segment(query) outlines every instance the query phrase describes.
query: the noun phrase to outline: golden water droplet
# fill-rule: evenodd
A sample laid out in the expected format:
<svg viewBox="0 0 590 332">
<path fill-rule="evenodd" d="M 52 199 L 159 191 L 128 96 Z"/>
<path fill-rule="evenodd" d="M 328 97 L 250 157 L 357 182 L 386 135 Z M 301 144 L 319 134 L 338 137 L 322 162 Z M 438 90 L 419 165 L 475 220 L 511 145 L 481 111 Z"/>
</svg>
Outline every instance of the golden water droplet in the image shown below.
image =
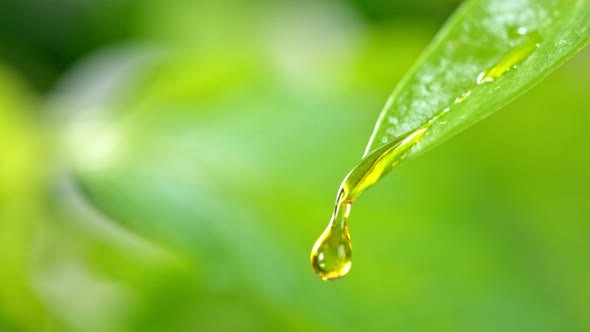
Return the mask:
<svg viewBox="0 0 590 332">
<path fill-rule="evenodd" d="M 333 216 L 328 226 L 313 246 L 310 259 L 313 270 L 322 280 L 335 280 L 347 274 L 350 270 L 352 262 L 351 259 L 352 252 L 350 238 L 347 221 L 348 214 L 351 204 L 344 205 L 336 206 Z"/>
</svg>

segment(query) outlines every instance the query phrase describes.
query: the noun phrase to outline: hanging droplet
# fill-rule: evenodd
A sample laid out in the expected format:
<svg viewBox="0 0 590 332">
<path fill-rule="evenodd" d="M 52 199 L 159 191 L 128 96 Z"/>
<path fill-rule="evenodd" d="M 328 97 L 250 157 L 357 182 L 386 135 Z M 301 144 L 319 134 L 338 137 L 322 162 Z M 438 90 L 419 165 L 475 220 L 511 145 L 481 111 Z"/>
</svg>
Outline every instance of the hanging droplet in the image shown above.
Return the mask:
<svg viewBox="0 0 590 332">
<path fill-rule="evenodd" d="M 335 280 L 347 274 L 350 270 L 352 262 L 351 259 L 352 252 L 347 220 L 351 205 L 345 204 L 343 205 L 337 205 L 331 220 L 327 228 L 318 239 L 314 245 L 310 257 L 313 270 L 323 280 Z"/>
</svg>

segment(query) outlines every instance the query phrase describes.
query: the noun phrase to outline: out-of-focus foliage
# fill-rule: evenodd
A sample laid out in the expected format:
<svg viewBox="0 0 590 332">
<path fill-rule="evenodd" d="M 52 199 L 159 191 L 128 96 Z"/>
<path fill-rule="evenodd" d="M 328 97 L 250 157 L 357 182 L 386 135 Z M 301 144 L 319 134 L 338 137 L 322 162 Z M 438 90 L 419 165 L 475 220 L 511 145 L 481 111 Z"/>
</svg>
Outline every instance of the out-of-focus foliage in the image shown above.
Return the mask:
<svg viewBox="0 0 590 332">
<path fill-rule="evenodd" d="M 148 1 L 136 3 L 130 36 L 124 43 L 105 45 L 73 66 L 46 95 L 35 96 L 12 69 L 0 71 L 0 331 L 421 331 L 587 331 L 590 327 L 590 267 L 584 254 L 590 249 L 589 171 L 587 151 L 590 98 L 587 94 L 590 55 L 585 51 L 506 109 L 421 158 L 405 164 L 357 202 L 350 222 L 355 251 L 353 272 L 340 282 L 323 283 L 311 272 L 308 256 L 311 245 L 327 223 L 335 191 L 343 175 L 358 161 L 378 111 L 391 88 L 407 70 L 437 30 L 441 17 L 403 15 L 372 21 L 359 3 Z M 100 21 L 96 28 L 116 26 L 118 21 Z M 415 4 L 398 7 L 403 14 L 419 6 Z"/>
<path fill-rule="evenodd" d="M 40 325 L 36 320 L 44 317 L 44 310 L 29 284 L 30 268 L 27 263 L 30 258 L 33 245 L 33 233 L 42 217 L 39 188 L 43 188 L 43 168 L 37 166 L 44 162 L 38 125 L 33 124 L 32 115 L 33 104 L 30 93 L 20 78 L 13 72 L 4 66 L 0 66 L 0 239 L 0 330 L 10 328 L 13 324 L 26 326 L 30 330 L 36 330 Z"/>
</svg>

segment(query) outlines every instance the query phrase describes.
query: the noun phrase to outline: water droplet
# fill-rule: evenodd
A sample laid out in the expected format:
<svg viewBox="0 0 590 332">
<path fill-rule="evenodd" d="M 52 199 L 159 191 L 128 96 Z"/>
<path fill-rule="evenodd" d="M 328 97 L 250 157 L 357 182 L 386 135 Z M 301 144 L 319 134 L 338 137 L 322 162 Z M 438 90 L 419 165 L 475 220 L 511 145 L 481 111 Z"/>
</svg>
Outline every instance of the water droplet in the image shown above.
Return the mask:
<svg viewBox="0 0 590 332">
<path fill-rule="evenodd" d="M 312 267 L 315 273 L 323 280 L 335 280 L 347 274 L 350 270 L 352 262 L 351 259 L 352 251 L 347 219 L 351 204 L 345 204 L 343 205 L 337 205 L 329 225 L 317 240 L 313 247 L 310 258 Z"/>
<path fill-rule="evenodd" d="M 525 32 L 525 40 L 517 46 L 510 50 L 497 64 L 482 72 L 477 77 L 477 83 L 481 84 L 494 81 L 510 70 L 517 68 L 517 66 L 527 58 L 540 46 L 541 38 L 540 34 L 536 31 L 529 32 L 524 28 L 516 30 L 520 35 L 520 32 Z"/>
</svg>

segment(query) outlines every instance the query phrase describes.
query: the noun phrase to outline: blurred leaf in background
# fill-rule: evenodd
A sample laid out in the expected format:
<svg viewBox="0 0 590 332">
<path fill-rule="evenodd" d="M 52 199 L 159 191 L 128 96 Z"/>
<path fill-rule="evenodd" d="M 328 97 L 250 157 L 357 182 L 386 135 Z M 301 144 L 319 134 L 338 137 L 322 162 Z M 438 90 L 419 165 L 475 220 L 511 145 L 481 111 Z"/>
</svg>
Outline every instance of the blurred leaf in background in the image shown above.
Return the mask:
<svg viewBox="0 0 590 332">
<path fill-rule="evenodd" d="M 33 109 L 37 104 L 33 100 L 31 92 L 21 78 L 13 71 L 2 65 L 0 71 L 0 231 L 0 329 L 6 329 L 21 325 L 26 326 L 28 330 L 36 330 L 44 325 L 37 320 L 45 320 L 45 311 L 29 285 L 30 266 L 26 263 L 30 260 L 34 233 L 41 218 L 41 197 L 39 189 L 45 185 L 43 169 L 36 166 L 46 161 L 42 146 L 42 136 L 39 132 L 41 126 L 33 120 Z"/>
<path fill-rule="evenodd" d="M 6 59 L 20 74 L 6 74 L 6 86 L 16 87 L 20 76 L 30 79 L 32 88 L 2 89 L 1 116 L 1 203 L 0 331 L 355 331 L 587 331 L 590 327 L 590 269 L 583 253 L 589 250 L 590 213 L 586 205 L 590 180 L 585 125 L 590 98 L 583 90 L 588 84 L 589 53 L 584 52 L 503 111 L 419 159 L 405 164 L 357 203 L 352 231 L 355 244 L 355 269 L 347 278 L 332 284 L 319 281 L 308 265 L 309 248 L 328 220 L 335 190 L 345 172 L 358 160 L 384 98 L 418 56 L 456 3 L 430 2 L 386 3 L 375 1 L 325 2 L 257 2 L 129 1 L 133 15 L 117 19 L 124 11 L 107 11 L 92 29 L 98 36 L 118 26 L 127 33 L 114 39 L 101 39 L 68 60 L 66 73 L 46 55 L 52 47 L 39 47 L 39 57 L 61 78 L 53 85 Z M 22 166 L 7 169 L 5 160 L 16 161 L 21 153 Z M 63 39 L 76 46 L 81 36 Z"/>
</svg>

